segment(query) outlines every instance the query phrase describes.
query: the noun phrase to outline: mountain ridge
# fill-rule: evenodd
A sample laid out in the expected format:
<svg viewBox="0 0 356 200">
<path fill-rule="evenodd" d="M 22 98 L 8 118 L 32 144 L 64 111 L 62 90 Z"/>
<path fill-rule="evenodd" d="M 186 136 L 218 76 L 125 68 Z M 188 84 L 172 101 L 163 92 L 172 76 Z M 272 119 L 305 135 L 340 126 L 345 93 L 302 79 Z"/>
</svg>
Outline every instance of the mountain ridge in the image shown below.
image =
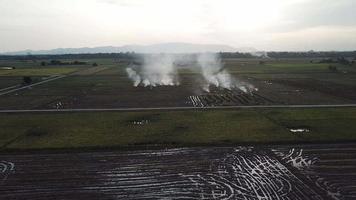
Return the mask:
<svg viewBox="0 0 356 200">
<path fill-rule="evenodd" d="M 55 55 L 68 54 L 84 54 L 107 53 L 120 53 L 125 52 L 148 53 L 193 53 L 216 52 L 238 52 L 258 51 L 253 48 L 248 47 L 240 48 L 236 48 L 228 45 L 212 44 L 203 44 L 181 43 L 158 43 L 160 44 L 144 45 L 135 45 L 113 46 L 84 47 L 80 48 L 60 48 L 45 50 L 28 50 L 8 52 L 0 53 L 2 55 L 42 55 L 51 54 Z"/>
</svg>

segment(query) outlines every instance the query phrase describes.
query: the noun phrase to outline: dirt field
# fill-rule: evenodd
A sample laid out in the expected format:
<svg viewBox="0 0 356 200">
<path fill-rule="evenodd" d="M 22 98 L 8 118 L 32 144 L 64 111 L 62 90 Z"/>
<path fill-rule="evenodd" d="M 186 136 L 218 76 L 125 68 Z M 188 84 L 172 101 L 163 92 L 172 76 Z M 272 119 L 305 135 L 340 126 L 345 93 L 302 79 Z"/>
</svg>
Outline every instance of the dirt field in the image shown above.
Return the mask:
<svg viewBox="0 0 356 200">
<path fill-rule="evenodd" d="M 191 148 L 156 150 L 93 152 L 43 153 L 9 153 L 0 155 L 0 176 L 1 180 L 0 199 L 165 199 L 262 199 L 289 199 L 293 200 L 318 199 L 354 199 L 356 195 L 353 189 L 356 185 L 356 162 L 355 158 L 356 146 L 352 144 L 340 144 L 336 145 L 314 145 L 255 147 L 244 146 L 217 148 Z"/>
<path fill-rule="evenodd" d="M 331 72 L 326 64 L 312 63 L 307 59 L 289 59 L 267 60 L 265 64 L 261 64 L 255 59 L 227 59 L 223 60 L 228 71 L 238 80 L 255 86 L 258 90 L 251 93 L 244 93 L 236 89 L 231 91 L 212 88 L 210 93 L 204 92 L 200 87 L 202 79 L 201 75 L 188 66 L 179 69 L 180 86 L 148 87 L 133 87 L 133 83 L 127 76 L 125 70 L 129 62 L 112 59 L 100 59 L 84 60 L 89 63 L 98 63 L 97 68 L 90 65 L 58 67 L 38 67 L 39 63 L 26 62 L 4 63 L 3 64 L 16 66 L 16 73 L 13 72 L 11 76 L 0 73 L 0 90 L 20 84 L 23 76 L 33 74 L 39 80 L 50 76 L 54 73 L 67 74 L 76 71 L 72 75 L 60 80 L 9 94 L 0 97 L 0 109 L 53 109 L 86 108 L 112 108 L 185 106 L 200 107 L 242 105 L 311 104 L 333 104 L 356 103 L 356 67 L 339 65 L 337 72 Z"/>
</svg>

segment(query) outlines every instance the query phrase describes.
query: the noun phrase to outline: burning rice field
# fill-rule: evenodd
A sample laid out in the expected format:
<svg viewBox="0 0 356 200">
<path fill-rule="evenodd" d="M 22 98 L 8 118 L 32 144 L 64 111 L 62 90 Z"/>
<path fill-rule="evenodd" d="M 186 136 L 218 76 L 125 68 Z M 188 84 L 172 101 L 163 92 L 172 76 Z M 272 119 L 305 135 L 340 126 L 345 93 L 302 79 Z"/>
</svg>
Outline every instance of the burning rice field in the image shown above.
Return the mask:
<svg viewBox="0 0 356 200">
<path fill-rule="evenodd" d="M 154 88 L 157 87 L 180 87 L 182 84 L 186 86 L 187 82 L 191 82 L 187 90 L 199 95 L 189 95 L 185 106 L 198 107 L 206 107 L 240 105 L 265 105 L 274 102 L 256 93 L 259 89 L 250 84 L 234 76 L 227 71 L 223 62 L 217 54 L 205 53 L 206 54 L 188 55 L 184 56 L 180 55 L 146 55 L 141 57 L 141 62 L 133 62 L 126 70 L 128 77 L 133 83 L 134 87 Z M 196 72 L 194 77 L 189 77 L 196 80 L 188 80 L 182 77 L 182 74 L 178 73 L 179 70 L 184 70 L 184 66 L 190 68 L 185 70 Z M 195 82 L 194 86 L 191 81 Z"/>
<path fill-rule="evenodd" d="M 0 155 L 0 176 L 1 180 L 0 199 L 283 199 L 355 199 L 356 176 L 354 172 L 356 169 L 355 144 L 340 144 L 338 145 L 311 145 L 256 147 L 247 146 L 204 148 L 183 148 L 175 149 L 99 152 L 14 154 L 10 153 Z"/>
<path fill-rule="evenodd" d="M 355 82 L 356 78 L 354 67 L 350 66 L 338 66 L 341 69 L 350 73 L 335 73 L 330 72 L 327 65 L 318 63 L 312 63 L 307 59 L 264 60 L 264 64 L 259 64 L 259 59 L 234 59 L 222 58 L 215 54 L 202 54 L 198 55 L 147 55 L 126 60 L 119 60 L 111 58 L 101 59 L 90 59 L 90 63 L 96 63 L 100 66 L 65 67 L 62 74 L 67 76 L 61 79 L 9 93 L 0 97 L 0 109 L 4 110 L 13 109 L 52 109 L 56 110 L 65 109 L 116 108 L 146 108 L 169 107 L 203 107 L 257 105 L 344 104 L 351 104 L 356 102 L 355 94 L 356 88 Z M 20 70 L 19 74 L 7 75 L 1 75 L 0 91 L 7 91 L 21 86 L 22 77 L 30 75 Z M 36 63 L 28 61 L 25 66 L 22 62 L 15 66 L 20 69 L 32 70 L 31 74 L 37 75 L 31 77 L 34 81 L 54 75 L 48 71 L 51 67 L 45 66 L 39 68 Z"/>
</svg>

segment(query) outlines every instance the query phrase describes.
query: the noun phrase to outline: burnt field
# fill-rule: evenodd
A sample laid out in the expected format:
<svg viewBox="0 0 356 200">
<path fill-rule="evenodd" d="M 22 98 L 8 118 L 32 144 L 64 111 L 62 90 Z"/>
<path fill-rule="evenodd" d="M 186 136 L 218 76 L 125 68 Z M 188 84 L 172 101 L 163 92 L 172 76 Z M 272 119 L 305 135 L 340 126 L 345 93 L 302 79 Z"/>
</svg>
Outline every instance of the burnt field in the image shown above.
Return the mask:
<svg viewBox="0 0 356 200">
<path fill-rule="evenodd" d="M 114 151 L 107 152 L 33 153 L 1 153 L 0 158 L 0 199 L 166 199 L 301 199 L 354 199 L 356 196 L 354 188 L 356 184 L 356 146 L 352 144 L 334 144 L 326 145 L 252 146 L 201 148 L 186 148 L 159 150 Z"/>
<path fill-rule="evenodd" d="M 203 107 L 226 106 L 233 106 L 254 105 L 272 105 L 276 103 L 278 102 L 276 102 L 271 100 L 263 96 L 262 96 L 255 92 L 251 93 L 246 93 L 239 91 L 235 91 L 225 90 L 225 91 L 218 93 L 212 94 L 208 93 L 203 95 L 189 96 L 189 100 L 190 100 L 188 104 L 192 105 L 194 107 Z"/>
<path fill-rule="evenodd" d="M 0 94 L 21 87 L 22 76 L 30 76 L 35 83 L 48 78 L 58 76 L 65 76 L 60 79 L 2 95 L 0 97 L 0 109 L 59 109 L 92 108 L 129 108 L 136 107 L 140 108 L 161 107 L 198 107 L 258 105 L 320 104 L 347 104 L 356 102 L 356 66 L 335 64 L 338 71 L 330 71 L 329 64 L 315 62 L 311 63 L 311 59 L 266 59 L 262 64 L 260 59 L 223 59 L 224 69 L 229 72 L 234 80 L 254 88 L 249 91 L 243 91 L 239 88 L 223 89 L 211 86 L 209 93 L 201 89 L 203 79 L 202 75 L 189 65 L 180 66 L 177 70 L 179 85 L 167 86 L 143 86 L 135 87 L 133 82 L 125 71 L 132 61 L 106 58 L 107 59 L 88 59 L 82 61 L 89 64 L 74 66 L 39 66 L 40 61 L 35 62 L 31 61 L 0 61 L 9 66 L 17 66 L 14 70 L 0 71 Z M 99 65 L 94 67 L 90 64 L 95 63 Z"/>
</svg>

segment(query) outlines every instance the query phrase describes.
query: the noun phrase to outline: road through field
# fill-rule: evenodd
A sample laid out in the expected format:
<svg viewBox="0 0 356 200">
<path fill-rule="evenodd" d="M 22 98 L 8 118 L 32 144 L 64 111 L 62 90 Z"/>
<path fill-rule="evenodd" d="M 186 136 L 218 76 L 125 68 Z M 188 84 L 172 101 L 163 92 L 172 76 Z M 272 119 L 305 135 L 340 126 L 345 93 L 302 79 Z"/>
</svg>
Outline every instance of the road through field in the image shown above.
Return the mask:
<svg viewBox="0 0 356 200">
<path fill-rule="evenodd" d="M 356 104 L 337 104 L 333 105 L 328 105 L 267 105 L 245 106 L 226 106 L 204 107 L 165 107 L 143 108 L 96 108 L 90 109 L 92 108 L 84 109 L 42 109 L 20 110 L 0 110 L 0 113 L 32 113 L 41 112 L 48 113 L 71 112 L 99 112 L 122 111 L 159 111 L 182 110 L 214 110 L 237 109 L 260 108 L 349 108 L 356 107 Z"/>
<path fill-rule="evenodd" d="M 80 75 L 81 73 L 85 74 L 96 73 L 101 71 L 107 69 L 106 67 L 92 67 L 87 69 L 76 71 L 72 73 L 64 75 L 58 75 L 47 78 L 45 80 L 35 83 L 28 85 L 27 85 L 20 87 L 22 85 L 16 85 L 9 87 L 1 89 L 0 90 L 0 96 L 6 95 L 9 94 L 26 89 L 46 83 L 60 79 L 70 76 Z"/>
<path fill-rule="evenodd" d="M 5 88 L 1 90 L 0 91 L 4 91 L 6 89 L 11 89 L 9 90 L 5 91 L 6 92 L 1 92 L 0 95 L 1 96 L 12 93 L 18 91 L 33 87 L 39 85 L 56 80 L 61 79 L 67 76 L 65 75 L 61 75 L 59 76 L 52 77 L 36 83 L 24 86 L 23 87 L 19 87 L 18 86 L 20 85 L 18 85 L 7 88 Z M 15 88 L 15 89 L 13 89 L 11 88 Z M 17 88 L 15 87 L 18 87 L 18 88 Z"/>
<path fill-rule="evenodd" d="M 0 92 L 6 91 L 11 89 L 16 88 L 22 85 L 19 84 L 17 85 L 16 85 L 5 88 L 0 89 Z"/>
</svg>

